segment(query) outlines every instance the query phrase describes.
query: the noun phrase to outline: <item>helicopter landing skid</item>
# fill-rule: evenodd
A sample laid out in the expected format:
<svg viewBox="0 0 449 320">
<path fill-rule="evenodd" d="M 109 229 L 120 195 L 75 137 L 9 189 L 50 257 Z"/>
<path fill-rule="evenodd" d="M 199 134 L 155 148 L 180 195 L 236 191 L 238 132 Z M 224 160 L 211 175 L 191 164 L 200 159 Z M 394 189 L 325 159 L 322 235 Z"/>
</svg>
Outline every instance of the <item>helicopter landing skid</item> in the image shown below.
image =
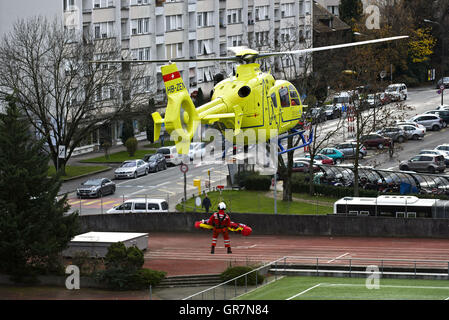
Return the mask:
<svg viewBox="0 0 449 320">
<path fill-rule="evenodd" d="M 281 137 L 278 138 L 278 145 L 280 150 L 277 155 L 281 155 L 288 152 L 293 151 L 297 149 L 305 147 L 311 144 L 313 140 L 313 129 L 311 129 L 307 139 L 304 135 L 305 130 L 301 130 L 301 131 L 295 129 L 291 129 L 292 133 L 289 134 L 285 136 Z M 297 136 L 299 135 L 302 141 L 302 144 L 291 148 L 289 149 L 285 149 L 282 145 L 281 141 L 290 137 Z"/>
</svg>

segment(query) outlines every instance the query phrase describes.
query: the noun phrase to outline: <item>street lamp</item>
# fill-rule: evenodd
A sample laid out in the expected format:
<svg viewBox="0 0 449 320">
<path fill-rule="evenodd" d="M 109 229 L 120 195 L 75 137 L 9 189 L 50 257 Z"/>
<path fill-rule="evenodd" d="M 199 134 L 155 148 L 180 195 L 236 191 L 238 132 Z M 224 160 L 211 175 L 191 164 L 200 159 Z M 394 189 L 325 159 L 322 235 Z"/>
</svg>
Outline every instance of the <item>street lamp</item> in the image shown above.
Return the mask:
<svg viewBox="0 0 449 320">
<path fill-rule="evenodd" d="M 441 39 L 442 43 L 441 62 L 441 67 L 440 65 L 441 71 L 441 79 L 445 78 L 444 77 L 444 58 L 445 46 L 444 35 L 443 26 L 438 22 L 427 19 L 422 20 L 427 23 L 434 24 L 438 25 L 440 29 Z M 441 105 L 443 105 L 443 90 L 441 90 Z M 442 83 L 443 85 L 443 80 Z"/>
</svg>

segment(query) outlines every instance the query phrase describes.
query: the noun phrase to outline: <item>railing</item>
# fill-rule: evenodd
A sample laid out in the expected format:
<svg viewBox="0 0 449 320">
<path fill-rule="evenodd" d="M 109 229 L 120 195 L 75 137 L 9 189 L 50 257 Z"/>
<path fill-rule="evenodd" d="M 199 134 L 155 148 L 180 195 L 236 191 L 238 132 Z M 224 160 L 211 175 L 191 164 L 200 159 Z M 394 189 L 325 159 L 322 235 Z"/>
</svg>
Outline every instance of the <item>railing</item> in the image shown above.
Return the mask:
<svg viewBox="0 0 449 320">
<path fill-rule="evenodd" d="M 262 287 L 279 279 L 286 274 L 294 274 L 300 272 L 304 275 L 315 276 L 331 276 L 364 277 L 372 275 L 375 271 L 380 277 L 387 277 L 398 276 L 410 278 L 416 278 L 424 276 L 428 278 L 434 277 L 440 279 L 449 279 L 449 260 L 373 259 L 369 258 L 317 257 L 285 256 L 237 277 L 217 285 L 184 298 L 183 300 L 223 300 L 234 299 L 253 290 Z M 251 278 L 256 280 L 254 284 L 247 281 Z M 262 276 L 263 281 L 259 284 L 257 279 Z"/>
</svg>

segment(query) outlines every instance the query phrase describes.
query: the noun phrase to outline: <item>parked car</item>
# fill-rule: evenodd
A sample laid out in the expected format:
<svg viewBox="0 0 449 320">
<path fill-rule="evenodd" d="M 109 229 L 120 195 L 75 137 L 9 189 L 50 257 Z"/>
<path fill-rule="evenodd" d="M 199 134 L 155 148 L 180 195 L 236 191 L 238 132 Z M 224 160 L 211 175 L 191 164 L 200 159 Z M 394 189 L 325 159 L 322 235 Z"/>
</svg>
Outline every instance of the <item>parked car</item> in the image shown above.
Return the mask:
<svg viewBox="0 0 449 320">
<path fill-rule="evenodd" d="M 415 122 L 423 125 L 429 130 L 436 131 L 440 130 L 443 126 L 443 119 L 436 115 L 432 114 L 424 114 L 420 115 L 417 115 L 413 117 L 409 120 L 407 121 Z"/>
<path fill-rule="evenodd" d="M 415 122 L 407 121 L 397 121 L 396 125 L 398 126 L 401 125 L 412 125 L 420 129 L 424 130 L 425 134 L 427 130 L 425 126 L 421 124 Z"/>
<path fill-rule="evenodd" d="M 357 148 L 357 143 L 353 141 L 348 141 L 346 142 L 335 145 L 337 146 L 334 147 L 344 153 L 345 158 L 352 158 L 356 156 Z M 361 159 L 367 155 L 367 151 L 366 147 L 362 144 L 360 144 L 359 147 L 359 158 L 362 158 Z"/>
<path fill-rule="evenodd" d="M 445 77 L 441 78 L 441 79 L 437 81 L 436 87 L 438 90 L 443 83 L 445 87 L 445 88 L 449 88 L 449 77 Z"/>
<path fill-rule="evenodd" d="M 181 164 L 183 157 L 179 155 L 177 151 L 176 146 L 171 146 L 167 147 L 162 147 L 157 150 L 157 153 L 160 153 L 164 155 L 167 165 L 171 165 L 173 166 Z"/>
<path fill-rule="evenodd" d="M 293 163 L 292 172 L 301 172 L 306 173 L 310 172 L 310 165 L 309 161 L 294 161 Z M 314 164 L 312 169 L 314 173 L 320 170 L 319 167 Z"/>
<path fill-rule="evenodd" d="M 449 110 L 445 110 L 444 109 L 440 110 L 433 110 L 427 111 L 423 114 L 433 114 L 439 116 L 442 120 L 443 118 L 443 128 L 446 128 L 448 123 L 449 123 Z"/>
<path fill-rule="evenodd" d="M 314 160 L 322 162 L 320 163 L 322 164 L 332 165 L 334 164 L 334 160 L 331 158 L 323 154 L 317 154 L 314 156 Z M 310 159 L 310 155 L 305 155 L 304 158 L 309 159 Z"/>
<path fill-rule="evenodd" d="M 326 117 L 327 120 L 338 118 L 341 116 L 341 111 L 337 106 L 333 105 L 327 105 L 324 110 Z"/>
<path fill-rule="evenodd" d="M 389 147 L 391 143 L 391 138 L 382 136 L 382 135 L 375 133 L 371 133 L 366 135 L 361 136 L 360 141 L 367 147 L 373 148 L 382 149 L 385 147 Z"/>
<path fill-rule="evenodd" d="M 434 150 L 438 150 L 444 152 L 448 155 L 449 155 L 449 144 L 441 144 L 443 145 L 438 145 L 438 146 L 434 148 Z"/>
<path fill-rule="evenodd" d="M 377 94 L 368 94 L 366 100 L 370 107 L 371 108 L 378 107 L 382 105 L 382 102 L 380 96 Z"/>
<path fill-rule="evenodd" d="M 401 143 L 407 140 L 407 136 L 404 130 L 399 127 L 386 127 L 382 129 L 377 131 L 376 133 L 389 138 L 393 140 L 394 142 L 398 142 Z"/>
<path fill-rule="evenodd" d="M 341 114 L 347 112 L 348 107 L 352 105 L 353 105 L 353 92 L 348 91 L 344 91 L 337 94 L 333 97 L 333 105 L 337 107 L 341 112 Z"/>
<path fill-rule="evenodd" d="M 441 155 L 436 155 L 426 154 L 424 155 L 417 155 L 408 160 L 401 162 L 399 166 L 400 170 L 408 171 L 425 172 L 431 173 L 440 172 L 444 172 L 446 167 L 444 157 Z"/>
<path fill-rule="evenodd" d="M 116 179 L 123 178 L 136 178 L 139 176 L 148 174 L 149 170 L 148 166 L 146 162 L 142 160 L 128 160 L 126 161 L 125 161 L 116 169 L 114 174 Z"/>
<path fill-rule="evenodd" d="M 402 124 L 397 126 L 402 129 L 403 129 L 406 135 L 407 139 L 412 140 L 417 140 L 424 137 L 426 132 L 425 129 L 422 129 L 412 125 L 407 124 Z"/>
<path fill-rule="evenodd" d="M 339 164 L 343 162 L 345 158 L 345 156 L 343 152 L 335 148 L 324 148 L 319 151 L 319 154 L 322 154 L 331 158 L 332 158 L 335 164 Z"/>
<path fill-rule="evenodd" d="M 397 101 L 406 100 L 408 95 L 407 87 L 404 83 L 400 83 L 398 84 L 392 84 L 387 87 L 385 91 L 386 95 L 387 94 L 391 97 L 392 101 Z"/>
<path fill-rule="evenodd" d="M 380 92 L 376 93 L 376 95 L 379 100 L 381 105 L 385 105 L 391 102 L 392 101 L 390 96 L 384 92 Z"/>
<path fill-rule="evenodd" d="M 420 155 L 423 154 L 442 155 L 444 157 L 446 166 L 447 168 L 449 165 L 449 154 L 441 150 L 433 150 L 427 149 L 425 150 L 421 150 L 419 153 Z"/>
<path fill-rule="evenodd" d="M 191 161 L 197 158 L 203 159 L 206 153 L 206 143 L 204 142 L 192 142 L 190 145 L 189 154 L 189 158 Z"/>
<path fill-rule="evenodd" d="M 163 199 L 153 199 L 138 198 L 132 199 L 127 200 L 121 204 L 113 207 L 106 212 L 110 214 L 137 213 L 149 213 L 164 212 L 168 212 L 169 207 L 167 202 Z"/>
<path fill-rule="evenodd" d="M 145 155 L 144 159 L 143 160 L 147 163 L 149 171 L 150 172 L 158 172 L 158 171 L 167 169 L 167 164 L 165 158 L 165 156 L 161 153 L 154 153 L 156 154 L 151 154 Z"/>
<path fill-rule="evenodd" d="M 320 123 L 326 121 L 326 116 L 325 112 L 323 108 L 320 108 L 316 107 L 318 108 L 313 108 L 309 109 L 306 113 L 306 119 L 311 118 L 314 123 Z"/>
<path fill-rule="evenodd" d="M 78 187 L 76 192 L 78 198 L 89 197 L 87 198 L 101 197 L 108 194 L 114 194 L 116 189 L 115 183 L 110 180 L 106 178 L 99 178 L 95 179 L 90 179 L 82 183 L 80 187 Z"/>
<path fill-rule="evenodd" d="M 449 105 L 439 105 L 435 107 L 435 110 L 449 110 Z"/>
</svg>

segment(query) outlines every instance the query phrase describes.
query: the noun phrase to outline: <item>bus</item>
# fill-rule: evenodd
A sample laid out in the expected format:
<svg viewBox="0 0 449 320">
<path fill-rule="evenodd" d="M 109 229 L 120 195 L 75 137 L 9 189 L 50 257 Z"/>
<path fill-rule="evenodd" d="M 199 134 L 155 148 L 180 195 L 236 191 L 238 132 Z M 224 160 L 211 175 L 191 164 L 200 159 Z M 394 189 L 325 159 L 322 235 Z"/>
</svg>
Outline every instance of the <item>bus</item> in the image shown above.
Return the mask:
<svg viewBox="0 0 449 320">
<path fill-rule="evenodd" d="M 339 200 L 334 203 L 334 214 L 341 214 L 357 216 L 374 216 L 385 217 L 408 218 L 449 218 L 449 201 L 437 199 L 421 199 L 415 196 L 410 196 L 394 195 L 388 196 L 385 195 L 376 197 L 345 197 Z"/>
</svg>

